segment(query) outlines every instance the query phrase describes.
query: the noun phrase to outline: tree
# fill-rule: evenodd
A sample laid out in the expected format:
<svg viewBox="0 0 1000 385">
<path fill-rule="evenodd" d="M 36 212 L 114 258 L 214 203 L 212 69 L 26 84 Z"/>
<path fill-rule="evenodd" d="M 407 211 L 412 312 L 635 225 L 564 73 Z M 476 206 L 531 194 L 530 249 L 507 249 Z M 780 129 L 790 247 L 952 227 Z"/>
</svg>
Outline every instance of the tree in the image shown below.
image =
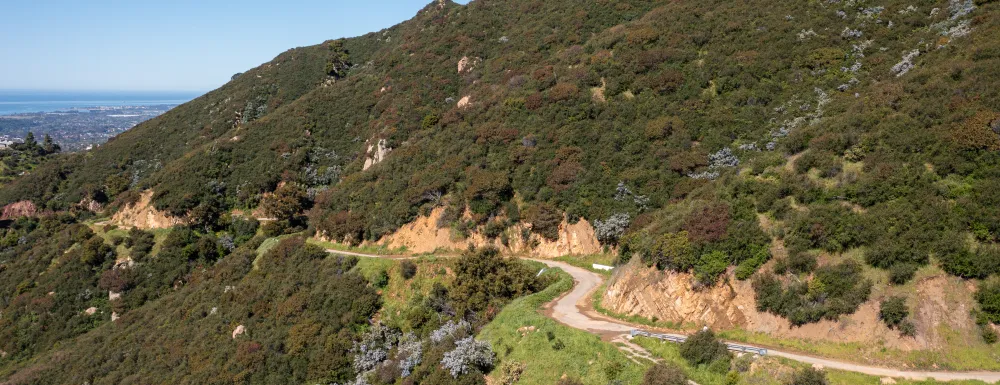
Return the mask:
<svg viewBox="0 0 1000 385">
<path fill-rule="evenodd" d="M 33 133 L 29 131 L 26 135 L 24 139 L 24 145 L 30 149 L 36 147 L 37 143 Z"/>
<path fill-rule="evenodd" d="M 49 134 L 45 134 L 44 136 L 42 149 L 45 155 L 51 154 L 59 152 L 61 148 L 58 144 L 54 143 L 52 139 Z"/>
<path fill-rule="evenodd" d="M 666 363 L 659 363 L 650 368 L 645 374 L 641 385 L 687 385 L 687 378 L 682 369 L 674 363 L 668 362 Z"/>
<path fill-rule="evenodd" d="M 115 254 L 114 249 L 107 245 L 101 237 L 97 236 L 93 236 L 93 237 L 84 242 L 81 249 L 81 262 L 94 267 L 102 265 L 106 261 L 114 258 Z"/>
<path fill-rule="evenodd" d="M 291 220 L 303 210 L 308 205 L 308 199 L 305 189 L 301 186 L 295 183 L 284 183 L 275 190 L 274 193 L 266 197 L 261 204 L 263 209 L 266 214 L 279 220 Z"/>
<path fill-rule="evenodd" d="M 532 226 L 531 231 L 551 241 L 559 239 L 559 227 L 563 219 L 563 216 L 558 209 L 546 203 L 543 203 L 538 205 L 532 206 L 525 210 L 525 214 Z"/>
<path fill-rule="evenodd" d="M 346 71 L 351 67 L 349 51 L 344 46 L 344 39 L 339 39 L 328 42 L 329 57 L 325 67 L 325 71 L 328 75 L 339 79 L 346 76 Z"/>
</svg>

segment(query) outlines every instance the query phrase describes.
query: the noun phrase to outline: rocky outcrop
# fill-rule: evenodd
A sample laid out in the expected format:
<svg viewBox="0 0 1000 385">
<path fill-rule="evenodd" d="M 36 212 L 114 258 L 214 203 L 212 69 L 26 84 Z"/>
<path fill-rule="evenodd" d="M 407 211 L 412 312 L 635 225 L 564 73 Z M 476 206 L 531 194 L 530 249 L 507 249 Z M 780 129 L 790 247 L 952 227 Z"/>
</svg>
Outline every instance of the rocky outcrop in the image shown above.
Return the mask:
<svg viewBox="0 0 1000 385">
<path fill-rule="evenodd" d="M 125 207 L 120 210 L 111 218 L 110 222 L 120 226 L 133 227 L 141 229 L 155 229 L 166 228 L 186 224 L 186 219 L 171 216 L 165 212 L 159 211 L 153 206 L 152 202 L 153 190 L 148 190 L 143 192 L 138 202 Z"/>
<path fill-rule="evenodd" d="M 457 103 L 457 107 L 460 108 L 466 108 L 470 105 L 471 101 L 471 96 L 463 96 Z"/>
<path fill-rule="evenodd" d="M 730 272 L 713 287 L 695 287 L 692 274 L 660 271 L 635 260 L 618 269 L 608 284 L 601 306 L 617 314 L 632 315 L 672 322 L 690 327 L 708 326 L 716 330 L 737 329 L 765 333 L 773 337 L 858 343 L 876 343 L 900 350 L 929 349 L 955 343 L 954 338 L 967 338 L 978 343 L 973 320 L 969 317 L 969 310 L 974 306 L 971 292 L 960 280 L 942 273 L 923 278 L 916 282 L 913 303 L 917 304 L 911 315 L 917 328 L 917 337 L 903 337 L 896 331 L 887 328 L 878 317 L 879 301 L 889 294 L 877 291 L 856 312 L 834 321 L 825 321 L 794 327 L 785 319 L 771 314 L 757 311 L 754 291 L 749 280 L 740 281 Z"/>
<path fill-rule="evenodd" d="M 567 255 L 580 255 L 600 253 L 602 249 L 596 238 L 593 227 L 584 219 L 570 225 L 565 219 L 560 225 L 558 239 L 550 241 L 533 234 L 528 242 L 524 242 L 520 235 L 523 230 L 531 227 L 527 224 L 518 224 L 508 229 L 508 245 L 504 246 L 499 239 L 491 240 L 480 234 L 473 233 L 464 239 L 457 239 L 448 227 L 439 228 L 438 224 L 444 213 L 444 208 L 435 208 L 428 216 L 420 217 L 379 241 L 379 243 L 392 249 L 403 248 L 414 253 L 425 253 L 440 250 L 466 250 L 470 245 L 478 247 L 493 246 L 510 253 L 525 254 L 543 258 L 551 258 Z"/>
<path fill-rule="evenodd" d="M 387 147 L 387 141 L 384 139 L 379 139 L 375 145 L 368 145 L 366 153 L 366 159 L 362 170 L 366 170 L 378 163 L 382 162 L 392 149 Z"/>
<path fill-rule="evenodd" d="M 38 211 L 36 206 L 30 201 L 21 201 L 13 203 L 4 206 L 2 216 L 0 219 L 6 220 L 10 219 L 14 219 L 22 217 L 32 217 L 37 215 Z"/>
<path fill-rule="evenodd" d="M 101 211 L 103 208 L 102 204 L 90 198 L 85 198 L 78 202 L 77 206 L 85 210 L 96 213 Z"/>
<path fill-rule="evenodd" d="M 466 56 L 461 58 L 457 64 L 457 69 L 459 74 L 460 74 L 472 71 L 481 61 L 481 59 L 477 57 L 475 58 L 470 58 Z"/>
<path fill-rule="evenodd" d="M 246 329 L 244 325 L 239 325 L 233 330 L 232 335 L 232 339 L 235 339 L 246 332 Z"/>
</svg>

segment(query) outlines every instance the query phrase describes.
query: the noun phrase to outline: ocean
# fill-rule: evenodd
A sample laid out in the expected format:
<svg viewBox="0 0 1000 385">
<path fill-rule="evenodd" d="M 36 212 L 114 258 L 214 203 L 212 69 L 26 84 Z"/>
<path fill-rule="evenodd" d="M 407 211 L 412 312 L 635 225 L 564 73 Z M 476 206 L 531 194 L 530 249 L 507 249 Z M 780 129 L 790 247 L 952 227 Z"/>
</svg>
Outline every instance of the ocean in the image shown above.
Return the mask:
<svg viewBox="0 0 1000 385">
<path fill-rule="evenodd" d="M 196 92 L 163 92 L 85 91 L 34 91 L 0 90 L 0 115 L 8 115 L 22 113 L 64 111 L 77 108 L 104 106 L 141 106 L 171 104 L 182 104 L 202 95 Z"/>
</svg>

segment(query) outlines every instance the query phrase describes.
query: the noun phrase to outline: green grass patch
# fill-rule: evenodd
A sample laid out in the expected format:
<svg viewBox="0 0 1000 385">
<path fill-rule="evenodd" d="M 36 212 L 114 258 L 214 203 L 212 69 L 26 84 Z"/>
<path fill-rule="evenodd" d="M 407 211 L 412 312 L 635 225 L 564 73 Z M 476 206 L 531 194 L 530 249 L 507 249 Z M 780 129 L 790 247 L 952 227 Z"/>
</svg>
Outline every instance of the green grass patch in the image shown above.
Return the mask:
<svg viewBox="0 0 1000 385">
<path fill-rule="evenodd" d="M 313 244 L 328 249 L 343 251 L 347 251 L 377 255 L 395 255 L 404 254 L 408 251 L 405 247 L 394 249 L 390 249 L 383 245 L 373 245 L 353 246 L 337 243 L 325 241 L 314 238 L 307 238 L 307 243 Z"/>
<path fill-rule="evenodd" d="M 454 280 L 451 268 L 455 260 L 430 256 L 407 260 L 417 265 L 417 272 L 411 279 L 405 279 L 402 275 L 400 266 L 403 260 L 399 260 L 372 258 L 359 258 L 359 262 L 355 269 L 371 281 L 382 271 L 386 271 L 389 278 L 388 283 L 382 291 L 383 306 L 381 312 L 383 323 L 405 329 L 406 323 L 402 319 L 405 315 L 407 310 L 414 306 L 418 306 L 431 291 L 436 282 L 449 288 Z"/>
<path fill-rule="evenodd" d="M 559 274 L 559 280 L 541 292 L 515 300 L 503 309 L 492 322 L 482 329 L 480 337 L 490 342 L 498 355 L 498 368 L 505 362 L 516 361 L 527 365 L 518 384 L 552 385 L 563 375 L 579 378 L 587 385 L 604 385 L 614 380 L 621 380 L 623 384 L 638 384 L 647 367 L 633 362 L 613 345 L 603 341 L 596 335 L 563 325 L 539 313 L 538 309 L 572 287 L 573 281 L 569 275 L 557 268 L 544 274 Z M 550 331 L 553 335 L 553 341 L 547 337 Z M 528 327 L 534 327 L 534 331 L 527 331 Z"/>
<path fill-rule="evenodd" d="M 612 273 L 612 271 L 594 269 L 592 264 L 599 264 L 609 266 L 614 266 L 615 256 L 610 254 L 592 254 L 588 255 L 582 255 L 560 256 L 554 260 L 567 263 L 573 266 L 579 267 L 602 275 L 608 278 Z"/>
</svg>

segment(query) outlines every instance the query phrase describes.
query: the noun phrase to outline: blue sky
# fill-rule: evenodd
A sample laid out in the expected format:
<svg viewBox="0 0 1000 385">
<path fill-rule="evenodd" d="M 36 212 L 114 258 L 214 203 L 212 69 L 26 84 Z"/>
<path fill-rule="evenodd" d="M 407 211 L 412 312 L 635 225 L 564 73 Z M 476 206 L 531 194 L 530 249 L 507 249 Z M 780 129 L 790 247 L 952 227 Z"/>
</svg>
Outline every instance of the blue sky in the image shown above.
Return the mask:
<svg viewBox="0 0 1000 385">
<path fill-rule="evenodd" d="M 385 28 L 412 17 L 431 0 L 300 0 L 268 1 L 164 0 L 157 1 L 73 0 L 13 0 L 0 5 L 0 89 L 83 90 L 163 90 L 208 91 L 228 81 L 231 75 L 259 65 L 289 48 L 317 44 L 327 39 L 355 36 Z"/>
</svg>

